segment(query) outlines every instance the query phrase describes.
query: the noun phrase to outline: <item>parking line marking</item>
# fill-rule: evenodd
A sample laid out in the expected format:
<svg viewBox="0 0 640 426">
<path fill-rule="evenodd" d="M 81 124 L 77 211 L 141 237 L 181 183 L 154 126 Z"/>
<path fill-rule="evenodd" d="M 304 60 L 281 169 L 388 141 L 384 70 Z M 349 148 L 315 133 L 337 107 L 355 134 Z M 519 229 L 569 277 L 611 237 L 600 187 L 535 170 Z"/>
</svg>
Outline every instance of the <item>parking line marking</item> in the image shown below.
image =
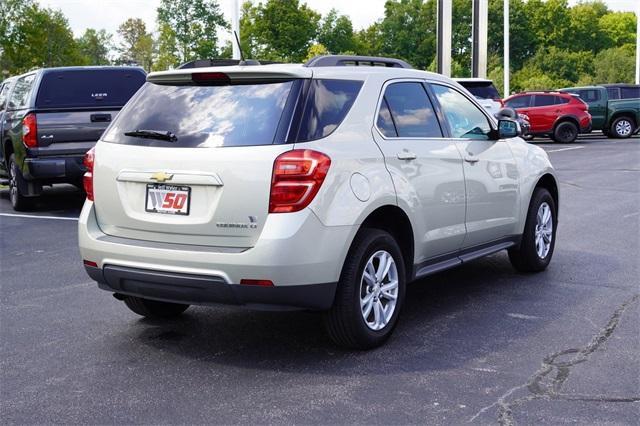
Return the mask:
<svg viewBox="0 0 640 426">
<path fill-rule="evenodd" d="M 27 218 L 45 219 L 60 220 L 66 220 L 77 221 L 78 219 L 79 218 L 69 217 L 48 216 L 34 215 L 18 214 L 4 213 L 0 213 L 0 216 L 12 217 Z"/>
<path fill-rule="evenodd" d="M 571 150 L 582 149 L 585 147 L 583 146 L 577 146 L 575 147 L 562 148 L 558 149 L 552 150 L 547 151 L 547 153 L 558 152 Z"/>
</svg>

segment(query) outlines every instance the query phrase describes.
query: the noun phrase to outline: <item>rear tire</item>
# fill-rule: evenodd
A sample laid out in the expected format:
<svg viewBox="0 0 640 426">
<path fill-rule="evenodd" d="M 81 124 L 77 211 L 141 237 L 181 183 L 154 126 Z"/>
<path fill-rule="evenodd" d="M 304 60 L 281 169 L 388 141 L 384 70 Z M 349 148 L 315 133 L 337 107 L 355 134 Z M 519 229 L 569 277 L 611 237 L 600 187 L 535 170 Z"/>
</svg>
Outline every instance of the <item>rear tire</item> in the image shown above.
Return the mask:
<svg viewBox="0 0 640 426">
<path fill-rule="evenodd" d="M 136 314 L 149 318 L 169 318 L 178 316 L 184 312 L 190 305 L 156 301 L 132 296 L 125 296 L 123 300 L 127 307 Z"/>
<path fill-rule="evenodd" d="M 324 316 L 325 327 L 332 340 L 339 346 L 355 349 L 370 349 L 382 345 L 391 335 L 396 325 L 404 302 L 406 283 L 406 274 L 402 253 L 395 239 L 387 232 L 375 229 L 363 229 L 357 235 L 346 259 L 338 285 L 333 307 Z"/>
<path fill-rule="evenodd" d="M 32 208 L 32 199 L 24 196 L 19 187 L 24 183 L 24 179 L 15 159 L 15 154 L 11 154 L 9 161 L 9 166 L 8 170 L 9 178 L 9 196 L 12 206 L 15 211 L 25 211 Z"/>
<path fill-rule="evenodd" d="M 514 268 L 520 272 L 538 272 L 546 269 L 551 260 L 554 250 L 556 238 L 557 220 L 557 215 L 556 204 L 553 198 L 547 189 L 543 188 L 536 188 L 532 197 L 527 215 L 525 227 L 520 246 L 516 248 L 511 248 L 508 252 L 510 261 Z M 546 216 L 547 210 L 550 218 Z"/>
<path fill-rule="evenodd" d="M 569 121 L 565 121 L 560 123 L 555 127 L 552 138 L 555 142 L 560 143 L 571 143 L 575 141 L 578 135 L 578 128 L 575 123 Z"/>
<path fill-rule="evenodd" d="M 526 134 L 521 137 L 526 141 L 529 142 L 533 140 L 534 140 L 535 136 L 530 134 Z"/>
<path fill-rule="evenodd" d="M 609 132 L 609 135 L 616 138 L 628 138 L 632 136 L 635 126 L 632 119 L 628 117 L 624 116 L 623 117 L 619 117 L 612 122 Z"/>
</svg>

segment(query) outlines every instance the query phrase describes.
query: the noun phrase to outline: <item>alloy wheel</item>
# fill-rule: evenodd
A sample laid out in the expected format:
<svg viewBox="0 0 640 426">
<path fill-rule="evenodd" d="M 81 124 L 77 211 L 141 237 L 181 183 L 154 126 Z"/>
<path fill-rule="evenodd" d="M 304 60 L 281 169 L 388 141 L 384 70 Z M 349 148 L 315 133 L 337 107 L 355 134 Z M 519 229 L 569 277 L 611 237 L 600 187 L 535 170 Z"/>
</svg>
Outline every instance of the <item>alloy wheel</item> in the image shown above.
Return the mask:
<svg viewBox="0 0 640 426">
<path fill-rule="evenodd" d="M 535 246 L 538 257 L 542 259 L 546 258 L 550 250 L 553 237 L 553 217 L 549 203 L 543 202 L 539 207 L 537 214 L 537 217 L 535 231 Z"/>
<path fill-rule="evenodd" d="M 630 135 L 632 131 L 632 126 L 630 121 L 624 119 L 618 121 L 615 126 L 616 133 L 621 137 L 625 137 Z"/>
<path fill-rule="evenodd" d="M 373 254 L 366 263 L 361 279 L 360 290 L 360 305 L 363 318 L 368 327 L 375 331 L 383 329 L 390 321 L 394 314 L 397 302 L 399 289 L 398 272 L 397 266 L 391 254 L 384 250 L 380 250 Z"/>
</svg>

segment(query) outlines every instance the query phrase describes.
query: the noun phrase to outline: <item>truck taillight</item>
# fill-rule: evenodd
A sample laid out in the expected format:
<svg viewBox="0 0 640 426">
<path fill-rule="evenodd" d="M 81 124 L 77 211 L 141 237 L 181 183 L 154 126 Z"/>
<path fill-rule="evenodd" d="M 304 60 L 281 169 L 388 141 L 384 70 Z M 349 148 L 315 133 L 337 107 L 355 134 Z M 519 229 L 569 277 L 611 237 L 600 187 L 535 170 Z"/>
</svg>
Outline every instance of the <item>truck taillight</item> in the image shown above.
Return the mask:
<svg viewBox="0 0 640 426">
<path fill-rule="evenodd" d="M 274 162 L 269 205 L 269 213 L 283 213 L 300 211 L 310 204 L 319 190 L 328 172 L 332 160 L 325 154 L 311 150 L 292 150 L 279 155 Z"/>
<path fill-rule="evenodd" d="M 25 116 L 22 121 L 22 140 L 25 146 L 29 148 L 34 148 L 38 147 L 37 134 L 37 123 L 35 114 L 30 113 Z"/>
<path fill-rule="evenodd" d="M 87 196 L 87 200 L 94 201 L 93 184 L 93 176 L 95 156 L 95 148 L 91 148 L 85 155 L 83 159 L 83 165 L 86 167 L 86 171 L 83 176 L 83 186 Z"/>
</svg>

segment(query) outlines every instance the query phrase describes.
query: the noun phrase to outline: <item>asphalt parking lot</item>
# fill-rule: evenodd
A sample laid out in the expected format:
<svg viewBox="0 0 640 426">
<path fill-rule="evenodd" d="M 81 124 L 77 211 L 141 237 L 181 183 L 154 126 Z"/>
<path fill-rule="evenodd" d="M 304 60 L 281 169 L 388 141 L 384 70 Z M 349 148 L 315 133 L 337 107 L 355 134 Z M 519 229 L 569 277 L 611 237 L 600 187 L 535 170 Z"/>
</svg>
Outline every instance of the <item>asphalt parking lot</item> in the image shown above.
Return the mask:
<svg viewBox="0 0 640 426">
<path fill-rule="evenodd" d="M 0 416 L 4 424 L 62 423 L 69 424 L 261 423 L 486 424 L 637 424 L 640 410 L 640 139 L 610 140 L 589 136 L 568 146 L 536 141 L 548 152 L 559 173 L 561 194 L 559 226 L 555 256 L 547 272 L 524 276 L 513 271 L 504 252 L 411 284 L 400 325 L 387 345 L 372 352 L 347 352 L 336 348 L 323 333 L 319 314 L 300 312 L 256 312 L 235 308 L 190 308 L 180 320 L 165 322 L 140 319 L 107 293 L 97 289 L 84 272 L 76 245 L 76 221 L 84 198 L 69 186 L 49 189 L 30 217 L 13 216 L 6 189 L 0 192 L 1 296 L 0 329 L 1 401 Z"/>
</svg>

